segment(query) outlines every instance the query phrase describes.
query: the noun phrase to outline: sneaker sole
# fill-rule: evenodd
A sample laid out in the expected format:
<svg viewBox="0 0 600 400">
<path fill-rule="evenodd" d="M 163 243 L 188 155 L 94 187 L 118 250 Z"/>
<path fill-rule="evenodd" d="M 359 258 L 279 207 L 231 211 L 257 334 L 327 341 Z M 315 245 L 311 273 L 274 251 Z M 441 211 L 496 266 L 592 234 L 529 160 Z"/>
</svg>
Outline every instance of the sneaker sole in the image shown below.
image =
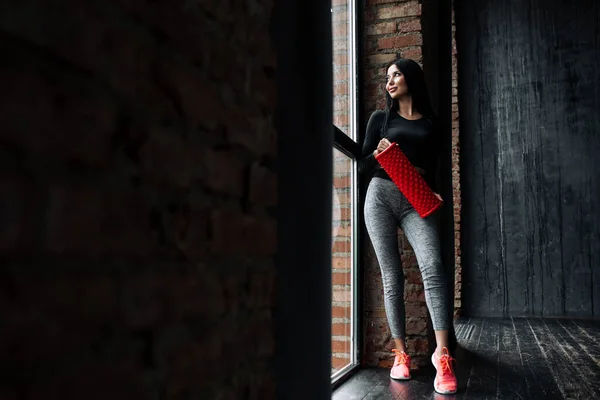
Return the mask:
<svg viewBox="0 0 600 400">
<path fill-rule="evenodd" d="M 393 375 L 390 372 L 390 376 L 392 379 L 399 380 L 410 380 L 411 378 L 410 374 L 408 377 L 397 377 Z"/>
<path fill-rule="evenodd" d="M 438 394 L 447 395 L 456 394 L 457 392 L 457 390 L 451 391 L 443 391 L 438 389 L 434 383 L 434 389 Z"/>
</svg>

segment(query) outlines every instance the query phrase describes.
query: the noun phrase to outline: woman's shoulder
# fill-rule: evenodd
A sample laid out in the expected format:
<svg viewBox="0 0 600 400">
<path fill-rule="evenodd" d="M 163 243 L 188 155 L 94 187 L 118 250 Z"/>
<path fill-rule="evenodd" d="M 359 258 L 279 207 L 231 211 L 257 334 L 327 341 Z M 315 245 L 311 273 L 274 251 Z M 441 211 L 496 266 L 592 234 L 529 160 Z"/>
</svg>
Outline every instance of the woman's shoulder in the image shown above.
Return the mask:
<svg viewBox="0 0 600 400">
<path fill-rule="evenodd" d="M 386 114 L 384 110 L 376 110 L 371 114 L 370 119 L 373 121 L 382 122 Z"/>
</svg>

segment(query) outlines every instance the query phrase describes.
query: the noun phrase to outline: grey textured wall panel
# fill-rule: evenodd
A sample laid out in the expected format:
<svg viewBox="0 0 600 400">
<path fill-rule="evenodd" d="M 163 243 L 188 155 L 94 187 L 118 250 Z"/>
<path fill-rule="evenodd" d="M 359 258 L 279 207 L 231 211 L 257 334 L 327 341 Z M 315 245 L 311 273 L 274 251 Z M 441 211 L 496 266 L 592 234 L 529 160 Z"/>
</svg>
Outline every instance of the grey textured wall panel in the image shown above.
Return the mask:
<svg viewBox="0 0 600 400">
<path fill-rule="evenodd" d="M 519 315 L 600 316 L 600 104 L 600 5 L 594 0 L 569 1 L 547 0 L 496 0 L 458 1 L 456 6 L 459 79 L 462 203 L 463 308 L 466 316 Z"/>
</svg>

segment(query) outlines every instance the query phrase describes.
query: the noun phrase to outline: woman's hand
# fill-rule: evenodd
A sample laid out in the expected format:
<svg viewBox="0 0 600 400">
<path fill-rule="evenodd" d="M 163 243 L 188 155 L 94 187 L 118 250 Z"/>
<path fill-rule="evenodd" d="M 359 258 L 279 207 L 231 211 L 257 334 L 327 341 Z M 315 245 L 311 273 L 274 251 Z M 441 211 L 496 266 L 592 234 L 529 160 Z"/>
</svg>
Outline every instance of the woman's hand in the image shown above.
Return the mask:
<svg viewBox="0 0 600 400">
<path fill-rule="evenodd" d="M 373 154 L 376 156 L 383 151 L 388 148 L 391 144 L 388 139 L 384 138 L 385 139 L 381 139 L 376 149 Z"/>
</svg>

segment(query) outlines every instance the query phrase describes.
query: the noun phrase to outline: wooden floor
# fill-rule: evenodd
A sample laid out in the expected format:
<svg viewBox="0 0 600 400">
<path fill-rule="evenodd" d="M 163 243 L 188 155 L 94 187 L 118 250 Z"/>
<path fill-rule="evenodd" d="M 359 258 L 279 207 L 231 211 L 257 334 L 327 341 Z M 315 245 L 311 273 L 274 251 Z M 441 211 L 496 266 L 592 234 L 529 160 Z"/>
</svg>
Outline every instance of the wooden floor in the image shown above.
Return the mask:
<svg viewBox="0 0 600 400">
<path fill-rule="evenodd" d="M 361 370 L 336 390 L 333 396 L 333 400 L 384 399 L 540 399 L 600 399 L 600 321 L 528 318 L 488 319 L 458 319 L 455 324 L 459 346 L 454 355 L 457 360 L 456 369 L 460 389 L 456 395 L 439 395 L 433 391 L 433 369 L 413 374 L 413 379 L 405 382 L 389 379 L 389 369 L 370 368 Z"/>
</svg>

